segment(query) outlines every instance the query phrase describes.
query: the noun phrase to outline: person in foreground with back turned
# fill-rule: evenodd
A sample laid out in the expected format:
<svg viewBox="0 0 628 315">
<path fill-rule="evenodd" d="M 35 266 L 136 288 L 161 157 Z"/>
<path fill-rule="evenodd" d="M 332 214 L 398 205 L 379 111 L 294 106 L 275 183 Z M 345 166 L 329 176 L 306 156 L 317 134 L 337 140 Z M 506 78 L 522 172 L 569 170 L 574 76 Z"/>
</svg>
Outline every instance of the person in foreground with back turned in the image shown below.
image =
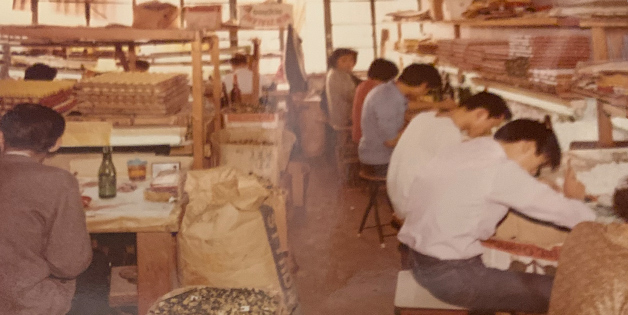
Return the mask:
<svg viewBox="0 0 628 315">
<path fill-rule="evenodd" d="M 487 313 L 499 311 L 512 311 L 542 313 L 547 311 L 553 280 L 552 276 L 504 271 L 485 267 L 481 261 L 482 247 L 480 241 L 487 239 L 495 233 L 496 226 L 512 208 L 530 217 L 570 228 L 581 222 L 595 220 L 595 214 L 581 201 L 584 197 L 584 188 L 569 170 L 565 180 L 564 196 L 532 177 L 544 166 L 550 166 L 555 169 L 560 165 L 561 153 L 555 134 L 542 123 L 526 119 L 519 119 L 506 124 L 491 137 L 476 138 L 444 150 L 422 168 L 411 187 L 410 196 L 401 209 L 407 213 L 406 220 L 398 235 L 399 240 L 411 248 L 411 264 L 415 280 L 442 301 L 465 307 L 477 313 Z"/>
<path fill-rule="evenodd" d="M 90 265 L 92 251 L 77 179 L 65 170 L 41 164 L 48 153 L 56 151 L 60 145 L 60 140 L 65 128 L 65 122 L 62 116 L 50 108 L 34 104 L 20 104 L 7 112 L 0 120 L 0 148 L 2 152 L 0 159 L 0 214 L 2 218 L 0 224 L 0 314 L 39 315 L 64 315 L 70 308 L 75 289 L 75 278 Z"/>
</svg>

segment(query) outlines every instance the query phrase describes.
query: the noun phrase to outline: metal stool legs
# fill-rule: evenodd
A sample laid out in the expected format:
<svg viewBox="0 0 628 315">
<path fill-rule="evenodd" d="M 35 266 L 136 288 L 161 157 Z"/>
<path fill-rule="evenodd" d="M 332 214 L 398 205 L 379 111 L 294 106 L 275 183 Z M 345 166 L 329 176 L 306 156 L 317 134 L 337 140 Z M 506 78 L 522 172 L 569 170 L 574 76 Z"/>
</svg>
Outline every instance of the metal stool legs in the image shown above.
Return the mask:
<svg viewBox="0 0 628 315">
<path fill-rule="evenodd" d="M 365 229 L 365 224 L 371 209 L 374 208 L 374 212 L 376 224 L 377 225 L 373 226 L 377 228 L 381 248 L 385 248 L 384 238 L 382 226 L 379 215 L 379 209 L 377 201 L 377 195 L 380 187 L 383 183 L 371 182 L 369 185 L 369 193 L 370 195 L 369 202 L 365 210 L 358 233 L 358 237 L 361 236 L 362 231 Z"/>
</svg>

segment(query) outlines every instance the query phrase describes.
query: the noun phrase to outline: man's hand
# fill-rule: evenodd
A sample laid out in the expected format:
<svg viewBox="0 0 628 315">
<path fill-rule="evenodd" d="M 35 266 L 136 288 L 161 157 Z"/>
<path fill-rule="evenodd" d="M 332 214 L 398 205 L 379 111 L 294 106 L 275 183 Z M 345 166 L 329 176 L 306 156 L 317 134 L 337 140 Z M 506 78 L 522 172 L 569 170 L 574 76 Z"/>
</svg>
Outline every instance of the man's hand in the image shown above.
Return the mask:
<svg viewBox="0 0 628 315">
<path fill-rule="evenodd" d="M 585 187 L 576 177 L 575 173 L 572 168 L 569 161 L 568 161 L 563 189 L 564 195 L 569 198 L 581 200 L 584 200 L 585 196 Z"/>
</svg>

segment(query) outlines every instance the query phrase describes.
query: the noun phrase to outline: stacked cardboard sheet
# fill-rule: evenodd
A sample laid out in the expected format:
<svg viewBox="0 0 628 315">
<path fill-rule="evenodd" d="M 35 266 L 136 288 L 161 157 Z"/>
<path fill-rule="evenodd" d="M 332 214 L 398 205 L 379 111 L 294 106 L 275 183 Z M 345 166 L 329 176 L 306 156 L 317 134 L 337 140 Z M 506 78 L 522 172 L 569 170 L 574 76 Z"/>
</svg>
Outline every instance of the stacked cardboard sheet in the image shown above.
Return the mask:
<svg viewBox="0 0 628 315">
<path fill-rule="evenodd" d="M 22 103 L 37 103 L 54 109 L 60 112 L 64 112 L 74 107 L 75 101 L 73 94 L 74 81 L 34 81 L 12 80 L 0 80 L 0 113 L 4 112 L 12 108 L 16 105 Z"/>
<path fill-rule="evenodd" d="M 518 35 L 510 38 L 509 44 L 510 52 L 510 57 L 526 57 L 530 59 L 530 69 L 571 69 L 575 68 L 578 62 L 588 61 L 590 57 L 590 45 L 589 38 L 582 36 L 546 36 Z"/>
<path fill-rule="evenodd" d="M 78 85 L 77 97 L 79 101 L 78 107 L 81 112 L 87 114 L 136 114 L 169 115 L 180 111 L 183 105 L 187 104 L 190 93 L 186 75 L 180 74 L 169 74 L 129 72 L 125 73 L 108 73 L 81 81 Z"/>
<path fill-rule="evenodd" d="M 482 45 L 483 49 L 483 58 L 481 66 L 481 70 L 485 72 L 497 74 L 506 74 L 506 62 L 508 58 L 509 49 L 508 42 L 504 41 L 499 42 L 495 42 L 489 45 L 487 44 Z"/>
</svg>

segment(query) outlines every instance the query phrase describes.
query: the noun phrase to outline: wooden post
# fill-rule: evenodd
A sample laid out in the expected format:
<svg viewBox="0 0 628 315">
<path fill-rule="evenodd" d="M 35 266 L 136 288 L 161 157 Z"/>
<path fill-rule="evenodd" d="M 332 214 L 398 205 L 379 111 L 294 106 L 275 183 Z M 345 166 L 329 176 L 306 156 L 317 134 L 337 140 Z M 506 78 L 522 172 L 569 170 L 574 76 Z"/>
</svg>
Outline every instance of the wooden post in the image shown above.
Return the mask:
<svg viewBox="0 0 628 315">
<path fill-rule="evenodd" d="M 176 284 L 176 276 L 175 243 L 171 233 L 167 232 L 145 232 L 143 233 L 137 233 L 137 249 L 138 277 L 138 314 L 147 314 L 150 306 L 162 296 L 174 289 L 173 281 Z"/>
<path fill-rule="evenodd" d="M 135 71 L 136 69 L 136 65 L 137 57 L 136 53 L 135 44 L 133 43 L 129 43 L 128 48 L 128 55 L 129 71 Z"/>
<path fill-rule="evenodd" d="M 129 63 L 126 56 L 123 51 L 122 49 L 122 45 L 120 44 L 115 44 L 115 51 L 114 58 L 118 58 L 125 72 L 131 71 L 130 70 Z"/>
<path fill-rule="evenodd" d="M 191 53 L 192 61 L 192 86 L 193 106 L 192 110 L 193 144 L 193 169 L 203 169 L 204 154 L 205 136 L 203 122 L 203 94 L 202 61 L 202 45 L 200 33 L 196 31 L 195 39 L 192 43 Z"/>
<path fill-rule="evenodd" d="M 252 100 L 253 104 L 259 104 L 259 93 L 260 85 L 259 87 L 260 78 L 259 68 L 260 50 L 260 39 L 256 38 L 253 41 L 254 50 L 253 51 L 252 70 L 253 74 L 252 83 Z"/>
<path fill-rule="evenodd" d="M 238 45 L 238 32 L 237 28 L 229 28 L 230 47 L 237 47 Z M 230 19 L 233 21 L 237 20 L 237 0 L 229 0 L 230 15 Z"/>
<path fill-rule="evenodd" d="M 31 0 L 31 4 L 32 22 L 31 20 L 32 25 L 38 25 L 38 8 L 39 0 Z"/>
<path fill-rule="evenodd" d="M 324 10 L 324 26 L 325 36 L 326 54 L 328 58 L 331 55 L 333 51 L 332 29 L 331 14 L 331 0 L 323 0 Z"/>
<path fill-rule="evenodd" d="M 597 103 L 598 137 L 598 142 L 600 146 L 605 147 L 613 146 L 614 142 L 612 133 L 613 129 L 611 120 L 609 115 L 604 110 L 603 105 L 598 99 Z M 606 29 L 602 27 L 593 27 L 591 31 L 592 32 L 593 56 L 594 61 L 601 61 L 608 60 L 608 49 Z"/>
<path fill-rule="evenodd" d="M 185 24 L 184 26 L 185 17 L 186 13 L 184 9 L 185 5 L 185 0 L 180 0 L 180 28 L 183 29 L 184 29 Z"/>
<path fill-rule="evenodd" d="M 6 44 L 5 44 L 3 45 L 2 46 L 3 58 L 3 62 L 2 66 L 0 70 L 0 78 L 3 79 L 8 79 L 9 77 L 9 73 L 11 62 L 11 49 L 10 45 Z"/>
<path fill-rule="evenodd" d="M 372 35 L 372 42 L 374 55 L 374 59 L 379 57 L 378 56 L 377 33 L 376 12 L 375 4 L 375 0 L 370 0 L 371 21 Z"/>
<path fill-rule="evenodd" d="M 220 98 L 222 91 L 222 84 L 220 70 L 220 54 L 219 41 L 218 37 L 215 35 L 210 38 L 211 60 L 213 67 L 213 101 L 215 110 L 214 123 L 214 131 L 220 130 L 222 128 L 221 123 L 221 105 Z"/>
<path fill-rule="evenodd" d="M 389 30 L 387 29 L 382 29 L 381 33 L 380 44 L 380 55 L 378 55 L 382 58 L 385 58 L 386 54 L 386 45 L 389 39 Z"/>
</svg>

